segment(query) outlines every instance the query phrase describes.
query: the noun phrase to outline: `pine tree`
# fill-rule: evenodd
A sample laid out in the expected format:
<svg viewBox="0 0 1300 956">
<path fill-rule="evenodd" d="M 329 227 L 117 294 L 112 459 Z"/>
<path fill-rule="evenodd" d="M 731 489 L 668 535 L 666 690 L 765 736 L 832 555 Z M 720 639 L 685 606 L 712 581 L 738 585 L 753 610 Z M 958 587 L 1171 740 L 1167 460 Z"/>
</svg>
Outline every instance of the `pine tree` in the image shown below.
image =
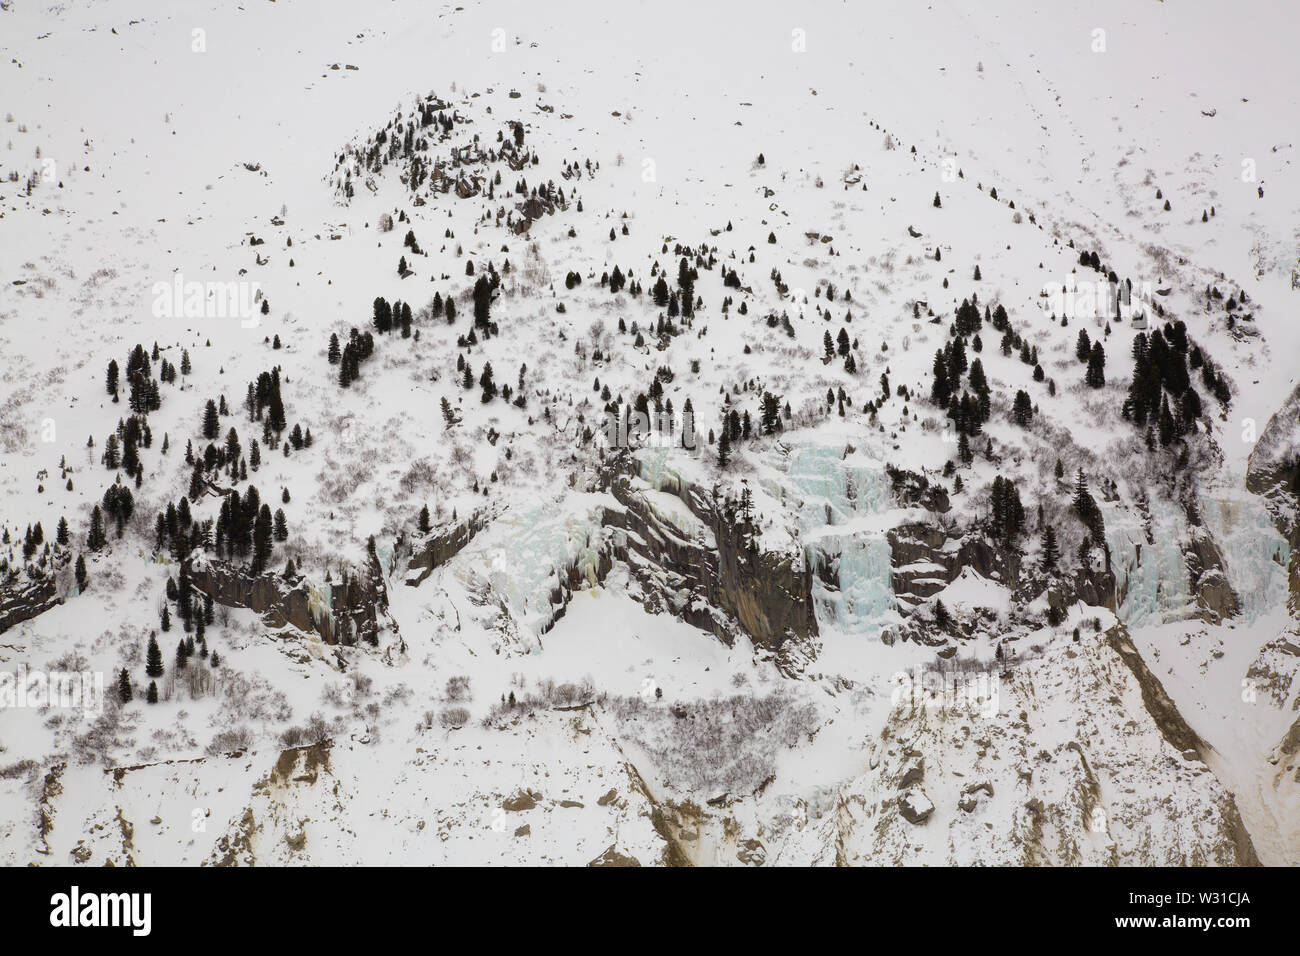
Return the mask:
<svg viewBox="0 0 1300 956">
<path fill-rule="evenodd" d="M 88 584 L 88 579 L 84 557 L 79 554 L 75 566 L 75 576 L 79 592 L 85 592 Z"/>
<path fill-rule="evenodd" d="M 103 525 L 102 513 L 99 506 L 95 505 L 92 510 L 90 528 L 87 540 L 87 548 L 92 551 L 100 551 L 105 545 L 107 540 Z"/>
<path fill-rule="evenodd" d="M 264 569 L 273 549 L 274 522 L 269 507 L 264 504 L 258 512 L 253 526 L 253 570 L 255 574 L 260 574 Z"/>
<path fill-rule="evenodd" d="M 427 534 L 431 529 L 429 510 L 427 504 L 422 506 L 419 515 L 417 524 L 421 534 Z"/>
<path fill-rule="evenodd" d="M 493 370 L 490 362 L 485 362 L 482 373 L 479 379 L 479 383 L 482 389 L 482 401 L 485 403 L 489 402 L 496 398 L 498 390 L 493 378 Z"/>
<path fill-rule="evenodd" d="M 949 403 L 951 389 L 948 380 L 947 366 L 942 350 L 936 350 L 933 371 L 934 380 L 931 392 L 932 401 L 940 408 L 946 408 Z"/>
<path fill-rule="evenodd" d="M 116 470 L 120 465 L 120 442 L 116 434 L 110 434 L 105 443 L 105 449 L 102 457 L 102 461 L 106 468 L 110 470 Z"/>
<path fill-rule="evenodd" d="M 146 677 L 155 678 L 163 676 L 164 668 L 162 654 L 155 637 L 151 634 L 147 650 L 146 661 Z"/>
<path fill-rule="evenodd" d="M 385 334 L 392 329 L 392 309 L 388 302 L 382 297 L 376 297 L 373 303 L 373 323 L 375 330 L 381 334 Z M 404 257 L 399 271 L 405 271 L 405 262 Z"/>
<path fill-rule="evenodd" d="M 934 618 L 936 626 L 942 629 L 947 629 L 951 621 L 949 613 L 946 607 L 941 600 L 936 600 L 934 608 Z"/>
<path fill-rule="evenodd" d="M 219 422 L 217 406 L 215 402 L 209 399 L 206 404 L 202 424 L 202 434 L 204 438 L 211 441 L 216 439 L 219 431 Z"/>
<path fill-rule="evenodd" d="M 1023 390 L 1018 390 L 1013 403 L 1013 420 L 1018 426 L 1025 428 L 1030 425 L 1033 415 L 1032 403 L 1028 394 Z"/>
<path fill-rule="evenodd" d="M 132 687 L 129 672 L 124 668 L 120 671 L 118 685 L 118 691 L 119 701 L 123 704 L 131 702 L 133 698 Z"/>
<path fill-rule="evenodd" d="M 151 680 L 147 693 L 146 698 L 147 703 L 152 704 L 157 704 L 159 697 L 156 682 Z"/>
<path fill-rule="evenodd" d="M 1104 367 L 1105 361 L 1104 351 L 1100 342 L 1094 342 L 1089 355 L 1087 370 L 1085 376 L 1085 383 L 1091 388 L 1099 388 L 1105 385 Z"/>
<path fill-rule="evenodd" d="M 1084 362 L 1088 361 L 1091 347 L 1091 342 L 1086 330 L 1080 329 L 1076 347 L 1076 356 L 1080 362 Z"/>
<path fill-rule="evenodd" d="M 486 275 L 479 275 L 473 290 L 474 322 L 475 326 L 482 328 L 488 328 L 490 317 L 492 284 Z"/>
<path fill-rule="evenodd" d="M 1075 510 L 1082 515 L 1086 513 L 1094 503 L 1088 487 L 1084 473 L 1080 467 L 1077 472 L 1074 497 L 1072 503 Z"/>
<path fill-rule="evenodd" d="M 1042 566 L 1045 573 L 1054 570 L 1059 556 L 1059 552 L 1054 528 L 1050 525 L 1045 525 L 1042 541 Z"/>
<path fill-rule="evenodd" d="M 1174 423 L 1167 396 L 1162 396 L 1161 407 L 1158 424 L 1159 428 L 1159 441 L 1162 446 L 1169 446 L 1176 436 Z"/>
</svg>

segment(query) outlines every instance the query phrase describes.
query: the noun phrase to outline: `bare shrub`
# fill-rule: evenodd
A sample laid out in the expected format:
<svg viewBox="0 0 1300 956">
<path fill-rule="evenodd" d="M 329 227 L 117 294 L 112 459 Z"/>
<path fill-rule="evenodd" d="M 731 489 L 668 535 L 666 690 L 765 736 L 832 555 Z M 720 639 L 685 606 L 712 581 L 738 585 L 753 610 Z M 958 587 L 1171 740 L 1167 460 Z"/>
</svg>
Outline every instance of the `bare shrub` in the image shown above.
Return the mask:
<svg viewBox="0 0 1300 956">
<path fill-rule="evenodd" d="M 791 748 L 814 733 L 820 720 L 815 705 L 781 690 L 762 698 L 741 695 L 667 707 L 638 696 L 613 698 L 608 702 L 624 734 L 652 757 L 666 784 L 678 790 L 703 790 L 713 793 L 751 793 L 773 775 L 780 750 Z"/>
<path fill-rule="evenodd" d="M 0 767 L 0 779 L 16 779 L 20 777 L 31 777 L 39 768 L 39 763 L 31 759 L 25 759 L 4 767 Z"/>
<path fill-rule="evenodd" d="M 449 707 L 444 709 L 438 714 L 439 723 L 445 728 L 451 729 L 463 726 L 470 720 L 470 713 L 468 709 L 463 707 Z"/>
<path fill-rule="evenodd" d="M 458 675 L 448 679 L 445 686 L 444 694 L 445 700 L 457 702 L 470 700 L 472 696 L 470 688 L 470 677 L 463 675 Z"/>
<path fill-rule="evenodd" d="M 213 738 L 205 751 L 210 755 L 217 755 L 250 749 L 253 742 L 252 734 L 247 727 L 241 726 L 236 728 L 219 731 Z"/>
</svg>

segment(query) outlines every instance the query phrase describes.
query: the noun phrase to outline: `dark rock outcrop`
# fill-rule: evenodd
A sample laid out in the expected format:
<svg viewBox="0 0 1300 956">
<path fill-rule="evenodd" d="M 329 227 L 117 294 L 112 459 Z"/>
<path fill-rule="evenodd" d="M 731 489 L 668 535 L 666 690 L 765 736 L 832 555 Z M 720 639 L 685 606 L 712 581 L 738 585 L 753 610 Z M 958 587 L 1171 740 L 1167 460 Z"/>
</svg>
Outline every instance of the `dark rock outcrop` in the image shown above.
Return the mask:
<svg viewBox="0 0 1300 956">
<path fill-rule="evenodd" d="M 21 577 L 17 581 L 0 586 L 0 634 L 22 622 L 30 619 L 63 602 L 53 577 L 47 576 L 35 581 Z"/>
<path fill-rule="evenodd" d="M 447 562 L 463 549 L 481 531 L 487 526 L 489 518 L 487 510 L 479 509 L 467 518 L 450 526 L 435 531 L 413 546 L 413 552 L 408 564 L 406 585 L 417 586 L 427 578 L 434 570 Z"/>
<path fill-rule="evenodd" d="M 755 549 L 744 526 L 730 520 L 703 492 L 682 483 L 670 481 L 661 491 L 678 499 L 717 543 L 699 541 L 656 510 L 647 496 L 636 489 L 629 474 L 615 476 L 609 489 L 621 508 L 604 510 L 602 524 L 616 531 L 609 543 L 613 556 L 625 562 L 645 588 L 651 609 L 669 611 L 688 623 L 712 632 L 729 645 L 734 639 L 729 620 L 716 614 L 714 608 L 732 617 L 757 645 L 777 652 L 790 637 L 805 640 L 818 633 L 811 593 L 812 574 L 802 566 L 798 555 L 766 552 Z"/>
<path fill-rule="evenodd" d="M 940 528 L 927 522 L 907 522 L 887 531 L 893 567 L 892 587 L 904 610 L 924 602 L 954 581 L 968 568 L 984 578 L 1002 583 L 1013 591 L 1018 600 L 1028 603 L 1046 590 L 1050 606 L 1061 610 L 1079 601 L 1091 606 L 1116 607 L 1116 584 L 1113 572 L 1107 569 L 1077 569 L 1048 578 L 1032 569 L 1024 569 L 1021 555 L 1013 549 L 993 545 L 981 534 L 969 531 L 959 538 L 951 537 Z"/>
<path fill-rule="evenodd" d="M 289 581 L 274 573 L 256 575 L 205 555 L 191 563 L 190 578 L 195 589 L 223 606 L 248 608 L 260 614 L 269 627 L 277 628 L 290 625 L 306 633 L 317 633 L 328 644 L 352 645 L 364 640 L 374 644 L 378 642 L 381 616 L 387 617 L 388 600 L 384 576 L 374 551 L 370 550 L 360 568 L 344 573 L 341 580 L 330 585 L 328 607 L 323 595 L 301 576 Z M 389 618 L 386 623 L 395 630 L 395 626 Z"/>
<path fill-rule="evenodd" d="M 1262 497 L 1279 532 L 1288 540 L 1291 554 L 1289 568 L 1289 608 L 1293 616 L 1300 617 L 1300 455 L 1291 450 L 1300 444 L 1300 386 L 1297 386 L 1281 409 L 1272 416 L 1257 440 L 1247 463 L 1246 489 Z"/>
<path fill-rule="evenodd" d="M 1194 527 L 1184 549 L 1191 591 L 1195 596 L 1198 612 L 1201 619 L 1211 623 L 1218 623 L 1237 614 L 1240 607 L 1239 600 L 1228 581 L 1221 552 L 1211 536 L 1203 527 Z"/>
<path fill-rule="evenodd" d="M 903 507 L 921 507 L 936 513 L 946 513 L 951 509 L 947 491 L 940 485 L 932 484 L 925 475 L 891 466 L 886 466 L 886 471 L 890 480 L 892 493 Z"/>
<path fill-rule="evenodd" d="M 984 578 L 999 581 L 1013 588 L 1018 584 L 1020 567 L 1019 555 L 1007 550 L 994 548 L 981 536 L 969 534 L 962 537 L 955 548 L 948 547 L 949 538 L 942 529 L 925 522 L 910 522 L 898 525 L 887 532 L 893 566 L 892 585 L 895 594 L 914 605 L 929 598 L 954 581 L 967 566 Z"/>
</svg>

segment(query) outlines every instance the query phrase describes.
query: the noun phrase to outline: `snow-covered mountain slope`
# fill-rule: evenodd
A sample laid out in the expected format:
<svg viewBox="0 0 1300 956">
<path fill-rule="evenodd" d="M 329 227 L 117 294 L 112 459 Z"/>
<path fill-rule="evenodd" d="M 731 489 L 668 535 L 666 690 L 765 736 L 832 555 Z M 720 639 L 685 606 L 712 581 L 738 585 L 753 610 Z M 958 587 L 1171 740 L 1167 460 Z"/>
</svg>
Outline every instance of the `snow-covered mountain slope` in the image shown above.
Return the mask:
<svg viewBox="0 0 1300 956">
<path fill-rule="evenodd" d="M 124 0 L 44 6 L 16 0 L 0 7 L 6 116 L 0 163 L 0 527 L 0 858 L 9 863 L 934 864 L 1292 864 L 1300 862 L 1299 326 L 1300 180 L 1292 137 L 1300 111 L 1291 6 L 1101 2 L 1039 11 L 1024 3 L 665 5 L 623 12 L 597 4 L 171 4 L 153 11 Z M 86 707 L 29 695 L 28 678 L 87 673 L 104 691 Z"/>
</svg>

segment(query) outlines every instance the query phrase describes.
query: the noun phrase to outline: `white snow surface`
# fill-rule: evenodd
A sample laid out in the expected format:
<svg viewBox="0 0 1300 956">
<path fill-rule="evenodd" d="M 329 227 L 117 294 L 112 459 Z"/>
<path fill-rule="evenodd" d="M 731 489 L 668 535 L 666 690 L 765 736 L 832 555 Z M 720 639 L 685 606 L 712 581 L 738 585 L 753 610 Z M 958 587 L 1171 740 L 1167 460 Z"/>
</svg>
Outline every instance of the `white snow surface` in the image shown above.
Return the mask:
<svg viewBox="0 0 1300 956">
<path fill-rule="evenodd" d="M 62 516 L 72 539 L 54 607 L 0 634 L 0 668 L 103 674 L 103 711 L 0 705 L 0 863 L 47 864 L 894 865 L 1243 863 L 1242 833 L 1265 864 L 1300 864 L 1300 754 L 1279 749 L 1300 709 L 1300 640 L 1291 547 L 1244 480 L 1254 440 L 1300 381 L 1300 228 L 1300 84 L 1294 3 L 966 2 L 654 4 L 290 0 L 268 3 L 11 2 L 0 6 L 0 362 L 0 514 L 7 581 L 25 583 L 23 531 L 39 521 L 49 543 Z M 155 542 L 155 517 L 188 491 L 205 401 L 223 396 L 245 451 L 263 431 L 242 406 L 249 381 L 278 366 L 289 427 L 311 428 L 310 448 L 265 447 L 250 480 L 290 529 L 269 567 L 293 560 L 318 611 L 374 540 L 389 603 L 377 645 L 338 646 L 244 608 L 218 608 L 206 642 L 224 661 L 201 690 L 172 674 L 179 619 L 161 634 L 158 614 L 178 562 Z M 600 484 L 604 397 L 633 401 L 662 367 L 675 412 L 691 399 L 700 447 L 642 448 L 631 488 L 684 547 L 717 553 L 719 538 L 677 490 L 752 498 L 755 546 L 808 574 L 817 634 L 784 655 L 753 640 L 726 610 L 695 598 L 729 642 L 655 604 L 635 556 L 602 570 L 619 504 Z M 1072 570 L 1086 530 L 1069 506 L 1079 468 L 1099 502 L 1121 601 L 1113 610 L 1074 602 L 1050 625 L 1047 594 L 1023 601 L 1006 581 L 891 559 L 890 530 L 920 520 L 951 531 L 944 552 L 986 520 L 995 476 L 1015 478 L 1026 513 L 1023 566 L 1040 565 L 1039 506 Z M 1182 464 L 1120 416 L 1132 373 L 1133 323 L 1045 315 L 1044 285 L 1098 277 L 1077 261 L 1088 250 L 1156 297 L 1231 384 L 1224 407 L 1193 377 L 1206 411 Z M 461 120 L 429 155 L 509 142 L 517 122 L 536 164 L 488 163 L 495 195 L 411 194 L 404 162 L 356 172 L 343 195 L 339 158 L 433 95 Z M 91 510 L 119 475 L 100 464 L 105 440 L 131 411 L 105 391 L 105 367 L 138 344 L 192 373 L 160 388 L 131 517 L 98 553 L 85 548 Z M 964 465 L 930 396 L 931 368 L 959 303 L 975 293 L 980 309 L 1002 305 L 1046 373 L 1040 381 L 986 322 L 980 334 L 993 411 Z M 156 315 L 154 286 L 185 282 L 255 282 L 268 305 L 249 318 Z M 383 334 L 347 390 L 325 355 L 330 335 L 369 329 L 375 296 L 410 303 L 419 339 Z M 1221 622 L 1201 614 L 1185 565 L 1192 499 L 1241 610 Z M 694 289 L 704 302 L 679 335 L 657 341 L 653 267 L 676 289 L 680 245 L 707 249 Z M 481 510 L 487 527 L 415 587 L 406 572 L 421 506 L 445 529 Z M 1174 746 L 1143 682 L 1105 635 L 1123 631 L 1205 750 Z M 516 236 L 495 214 L 515 209 L 519 179 L 563 188 L 567 205 Z M 458 348 L 473 323 L 472 286 L 491 264 L 503 279 L 491 312 L 501 334 Z M 886 466 L 926 476 L 952 503 L 938 515 L 894 495 Z M 755 427 L 723 470 L 707 437 L 733 406 Z M 957 619 L 946 641 L 896 640 L 939 599 Z M 1106 348 L 1106 386 L 1088 389 L 1074 351 L 1080 327 Z M 457 356 L 526 397 L 524 408 L 461 386 Z M 145 646 L 157 631 L 167 669 L 158 704 L 145 703 Z M 857 370 L 823 359 L 823 336 L 845 328 Z M 763 392 L 781 396 L 782 432 L 758 435 Z M 902 571 L 935 587 L 921 603 L 894 594 Z M 645 290 L 612 294 L 599 280 L 617 266 Z M 1274 460 L 1300 447 L 1300 423 L 1275 434 Z M 1028 429 L 1009 415 L 1020 388 L 1038 410 Z M 1231 324 L 1206 286 L 1245 298 Z M 435 293 L 457 300 L 455 324 L 429 311 Z M 189 502 L 197 521 L 217 517 L 217 495 Z M 898 690 L 956 674 L 936 696 Z M 117 675 L 126 668 L 135 700 L 116 703 Z M 81 555 L 90 581 L 82 593 L 69 566 Z"/>
</svg>

